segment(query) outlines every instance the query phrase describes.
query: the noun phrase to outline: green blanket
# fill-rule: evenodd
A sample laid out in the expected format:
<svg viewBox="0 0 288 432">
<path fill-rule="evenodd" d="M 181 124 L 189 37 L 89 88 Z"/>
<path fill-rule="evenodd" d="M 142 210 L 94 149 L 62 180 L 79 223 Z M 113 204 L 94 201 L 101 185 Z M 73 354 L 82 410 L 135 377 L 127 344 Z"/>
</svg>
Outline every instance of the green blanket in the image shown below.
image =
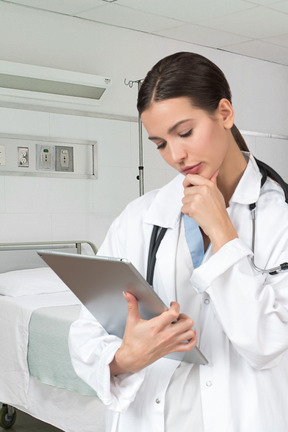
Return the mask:
<svg viewBox="0 0 288 432">
<path fill-rule="evenodd" d="M 78 318 L 80 310 L 80 305 L 71 305 L 69 306 L 61 306 L 40 308 L 33 312 L 30 320 L 29 329 L 28 358 L 28 363 L 30 375 L 41 381 L 42 383 L 76 392 L 86 396 L 97 396 L 96 392 L 76 375 L 71 362 L 68 346 L 68 336 L 70 325 Z"/>
</svg>

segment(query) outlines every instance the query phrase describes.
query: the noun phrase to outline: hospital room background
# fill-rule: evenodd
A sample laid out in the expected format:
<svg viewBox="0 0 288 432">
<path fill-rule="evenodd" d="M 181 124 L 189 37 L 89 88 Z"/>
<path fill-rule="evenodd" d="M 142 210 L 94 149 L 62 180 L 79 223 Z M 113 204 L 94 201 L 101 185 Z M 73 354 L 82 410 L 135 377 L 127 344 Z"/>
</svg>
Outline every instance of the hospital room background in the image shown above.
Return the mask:
<svg viewBox="0 0 288 432">
<path fill-rule="evenodd" d="M 24 175 L 0 175 L 0 242 L 76 239 L 89 239 L 99 247 L 111 222 L 127 203 L 139 195 L 138 168 L 138 129 L 136 105 L 137 95 L 137 84 L 130 87 L 123 82 L 140 80 L 157 60 L 171 53 L 181 50 L 195 51 L 208 57 L 224 70 L 232 88 L 233 102 L 236 113 L 235 123 L 241 131 L 249 131 L 245 136 L 252 152 L 281 173 L 284 179 L 288 180 L 287 152 L 287 141 L 276 136 L 288 136 L 288 70 L 287 66 L 153 35 L 34 9 L 27 8 L 0 1 L 0 59 L 11 62 L 22 63 L 98 75 L 111 78 L 111 83 L 103 95 L 96 113 L 84 115 L 52 113 L 0 106 L 0 137 L 15 136 L 22 139 L 38 137 L 48 141 L 64 141 L 66 146 L 76 140 L 97 142 L 97 179 L 42 177 Z M 149 143 L 143 131 L 144 165 L 144 192 L 162 186 L 176 173 L 162 162 L 153 144 Z M 30 145 L 25 140 L 22 145 Z"/>
<path fill-rule="evenodd" d="M 99 248 L 111 223 L 130 201 L 138 197 L 140 193 L 161 187 L 178 173 L 165 164 L 143 129 L 143 191 L 139 186 L 139 125 L 136 107 L 138 84 L 155 62 L 165 56 L 178 51 L 193 51 L 208 57 L 224 71 L 231 86 L 233 104 L 236 114 L 235 123 L 242 132 L 252 153 L 275 169 L 288 181 L 287 147 L 288 141 L 288 61 L 282 63 L 238 54 L 223 50 L 182 41 L 178 38 L 167 37 L 127 28 L 119 23 L 115 25 L 77 18 L 64 13 L 57 13 L 24 6 L 25 2 L 0 1 L 0 61 L 29 65 L 100 76 L 111 80 L 97 106 L 81 112 L 70 106 L 68 110 L 54 109 L 40 106 L 36 109 L 24 101 L 8 100 L 0 94 L 0 154 L 5 149 L 6 164 L 0 165 L 0 243 L 76 240 L 89 240 Z M 65 173 L 54 171 L 36 170 L 36 145 L 73 147 L 74 172 Z M 17 167 L 18 146 L 29 149 L 30 167 Z M 90 162 L 80 174 L 77 170 L 85 158 L 86 151 L 94 150 L 94 166 Z M 95 0 L 98 6 L 109 5 L 100 0 Z M 93 0 L 84 0 L 88 10 Z M 34 6 L 40 2 L 26 1 Z M 70 1 L 71 8 L 78 3 Z"/>
</svg>

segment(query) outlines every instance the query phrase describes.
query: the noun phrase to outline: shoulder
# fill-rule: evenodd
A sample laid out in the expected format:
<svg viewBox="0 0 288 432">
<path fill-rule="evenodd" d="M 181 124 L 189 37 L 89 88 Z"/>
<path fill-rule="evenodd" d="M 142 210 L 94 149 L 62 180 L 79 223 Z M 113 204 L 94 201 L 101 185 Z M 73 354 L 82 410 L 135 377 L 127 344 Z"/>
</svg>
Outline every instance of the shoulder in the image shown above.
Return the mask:
<svg viewBox="0 0 288 432">
<path fill-rule="evenodd" d="M 178 212 L 178 207 L 174 202 L 172 197 L 180 187 L 179 186 L 183 181 L 183 177 L 177 177 L 160 189 L 153 190 L 138 198 L 129 203 L 119 216 L 116 218 L 110 227 L 104 241 L 99 250 L 99 255 L 119 256 L 127 258 L 132 261 L 138 270 L 144 271 L 143 263 L 145 258 L 148 253 L 147 246 L 149 243 L 153 225 L 165 226 L 165 217 L 172 214 Z"/>
<path fill-rule="evenodd" d="M 282 187 L 275 181 L 268 176 L 267 179 L 261 190 L 259 201 L 262 205 L 266 206 L 266 205 L 272 208 L 273 206 L 283 212 L 288 212 L 288 206 L 285 200 L 285 195 Z"/>
<path fill-rule="evenodd" d="M 276 182 L 270 178 L 268 178 L 261 189 L 261 191 L 256 210 L 256 216 L 260 227 L 268 234 L 278 240 L 280 239 L 288 241 L 288 205 L 285 200 L 285 196 L 282 187 Z"/>
</svg>

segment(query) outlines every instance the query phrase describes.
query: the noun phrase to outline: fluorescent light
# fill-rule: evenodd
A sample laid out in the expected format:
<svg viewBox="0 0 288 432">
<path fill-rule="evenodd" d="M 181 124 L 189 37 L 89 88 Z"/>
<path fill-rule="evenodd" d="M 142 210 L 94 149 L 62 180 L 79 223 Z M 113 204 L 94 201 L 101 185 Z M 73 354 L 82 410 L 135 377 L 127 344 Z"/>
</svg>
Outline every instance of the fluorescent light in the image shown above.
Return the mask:
<svg viewBox="0 0 288 432">
<path fill-rule="evenodd" d="M 106 89 L 112 83 L 110 78 L 89 74 L 23 64 L 0 61 L 0 105 L 7 103 L 36 105 L 39 109 L 52 110 L 53 106 L 57 110 L 65 108 L 67 110 L 76 110 L 93 111 L 93 107 L 99 105 L 99 101 Z"/>
</svg>

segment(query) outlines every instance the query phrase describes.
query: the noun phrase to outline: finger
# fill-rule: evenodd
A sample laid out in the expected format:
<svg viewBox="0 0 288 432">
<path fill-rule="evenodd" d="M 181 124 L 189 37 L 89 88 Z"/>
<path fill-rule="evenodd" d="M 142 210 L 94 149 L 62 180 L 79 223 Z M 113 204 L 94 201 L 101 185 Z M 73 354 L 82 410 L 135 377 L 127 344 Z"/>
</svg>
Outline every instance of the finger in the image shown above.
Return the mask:
<svg viewBox="0 0 288 432">
<path fill-rule="evenodd" d="M 178 318 L 177 322 L 174 325 L 174 329 L 173 329 L 175 334 L 180 335 L 188 331 L 189 332 L 190 331 L 194 332 L 193 328 L 194 324 L 193 320 L 187 316 L 186 315 L 184 319 L 182 315 L 182 313 Z"/>
<path fill-rule="evenodd" d="M 170 303 L 170 308 L 154 319 L 157 319 L 160 326 L 163 327 L 169 326 L 172 323 L 176 323 L 178 319 L 180 310 L 180 306 L 179 303 L 173 301 L 173 302 Z"/>
<path fill-rule="evenodd" d="M 123 292 L 123 295 L 126 300 L 127 304 L 128 310 L 127 320 L 136 320 L 141 319 L 141 317 L 139 313 L 138 304 L 138 302 L 134 295 L 128 292 Z"/>
<path fill-rule="evenodd" d="M 219 170 L 217 170 L 212 176 L 210 179 L 214 184 L 217 184 L 217 179 L 219 172 Z"/>
<path fill-rule="evenodd" d="M 180 343 L 178 346 L 179 348 L 176 350 L 183 351 L 189 351 L 194 348 L 197 344 L 197 339 L 195 338 L 193 338 L 185 342 Z"/>
<path fill-rule="evenodd" d="M 172 301 L 170 304 L 170 309 L 174 310 L 177 314 L 178 315 L 179 315 L 180 309 L 180 304 L 175 301 Z"/>
<path fill-rule="evenodd" d="M 183 182 L 184 189 L 185 188 L 192 186 L 199 186 L 210 183 L 210 180 L 206 178 L 196 174 L 187 174 Z"/>
<path fill-rule="evenodd" d="M 174 347 L 174 350 L 180 352 L 187 352 L 194 348 L 197 344 L 197 337 L 193 337 L 193 338 L 182 340 Z"/>
</svg>

